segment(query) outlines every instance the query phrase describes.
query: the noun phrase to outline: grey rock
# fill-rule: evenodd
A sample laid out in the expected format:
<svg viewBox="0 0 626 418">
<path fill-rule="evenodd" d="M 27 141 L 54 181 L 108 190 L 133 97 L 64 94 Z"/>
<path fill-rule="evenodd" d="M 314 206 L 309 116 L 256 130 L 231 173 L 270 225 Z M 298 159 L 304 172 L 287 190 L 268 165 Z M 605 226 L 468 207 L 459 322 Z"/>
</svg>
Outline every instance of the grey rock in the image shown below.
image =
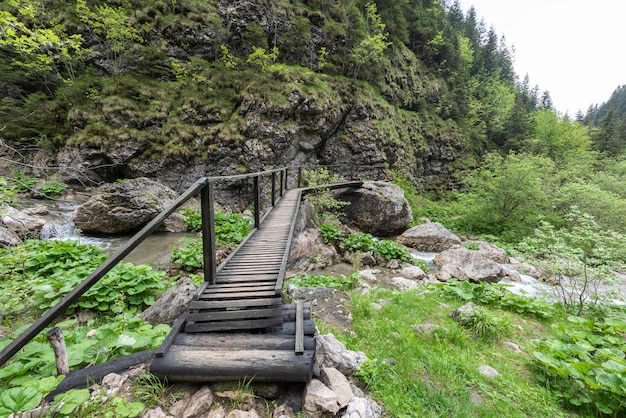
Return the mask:
<svg viewBox="0 0 626 418">
<path fill-rule="evenodd" d="M 258 414 L 256 410 L 252 409 L 248 411 L 236 410 L 230 411 L 226 416 L 226 418 L 260 418 L 260 415 Z"/>
<path fill-rule="evenodd" d="M 161 407 L 157 407 L 152 409 L 144 411 L 142 415 L 142 418 L 167 418 L 168 416 L 163 410 Z"/>
<path fill-rule="evenodd" d="M 334 247 L 324 244 L 319 231 L 317 228 L 307 228 L 292 239 L 292 241 L 289 258 L 289 268 L 309 271 L 313 271 L 333 265 L 337 259 L 338 255 Z"/>
<path fill-rule="evenodd" d="M 16 246 L 22 243 L 22 241 L 17 233 L 3 226 L 0 226 L 0 247 Z"/>
<path fill-rule="evenodd" d="M 510 259 L 506 251 L 500 248 L 493 244 L 484 241 L 480 241 L 479 244 L 478 251 L 482 256 L 500 264 L 506 264 L 510 263 Z"/>
<path fill-rule="evenodd" d="M 502 266 L 495 262 L 482 256 L 479 252 L 468 249 L 462 246 L 457 246 L 441 252 L 435 256 L 434 263 L 442 267 L 437 278 L 442 281 L 449 279 L 448 275 L 464 281 L 479 282 L 497 282 L 504 278 L 506 274 Z"/>
<path fill-rule="evenodd" d="M 469 318 L 473 316 L 474 313 L 479 307 L 472 302 L 468 302 L 467 304 L 463 305 L 455 310 L 450 315 L 453 319 L 460 323 L 464 323 L 468 322 Z"/>
<path fill-rule="evenodd" d="M 349 350 L 330 333 L 325 335 L 319 335 L 315 336 L 316 344 L 315 361 L 313 370 L 315 375 L 319 377 L 322 367 L 334 367 L 346 376 L 351 376 L 357 370 L 361 363 L 367 360 L 367 356 L 363 353 Z"/>
<path fill-rule="evenodd" d="M 424 335 L 425 334 L 429 334 L 437 330 L 443 328 L 439 325 L 435 324 L 426 323 L 424 324 L 420 324 L 412 325 L 411 328 L 413 330 L 420 334 Z"/>
<path fill-rule="evenodd" d="M 320 380 L 330 389 L 336 394 L 339 408 L 345 407 L 351 400 L 354 396 L 350 383 L 344 375 L 335 368 L 324 367 L 321 371 Z"/>
<path fill-rule="evenodd" d="M 500 376 L 500 374 L 497 370 L 490 366 L 486 365 L 483 364 L 478 367 L 478 372 L 483 376 L 490 379 L 493 379 Z"/>
<path fill-rule="evenodd" d="M 412 265 L 408 266 L 404 266 L 400 272 L 401 275 L 409 279 L 416 280 L 422 280 L 426 278 L 427 276 L 425 272 L 419 267 L 417 266 Z"/>
<path fill-rule="evenodd" d="M 390 281 L 391 288 L 399 290 L 404 292 L 412 290 L 418 288 L 421 284 L 419 282 L 402 277 L 393 277 Z"/>
<path fill-rule="evenodd" d="M 377 418 L 383 415 L 383 408 L 370 398 L 358 397 L 354 397 L 351 401 L 346 409 L 345 414 L 340 418 Z"/>
<path fill-rule="evenodd" d="M 197 416 L 204 413 L 208 412 L 211 407 L 214 398 L 213 394 L 208 386 L 203 386 L 202 388 L 191 396 L 186 405 L 186 407 L 182 415 L 182 418 L 189 418 Z"/>
<path fill-rule="evenodd" d="M 306 412 L 315 413 L 322 411 L 327 411 L 334 414 L 338 412 L 340 408 L 338 402 L 338 398 L 336 394 L 322 382 L 317 379 L 312 379 L 307 383 L 304 394 L 303 408 Z"/>
<path fill-rule="evenodd" d="M 0 226 L 3 224 L 5 228 L 19 234 L 39 233 L 46 222 L 46 220 L 39 216 L 35 215 L 30 215 L 14 208 L 8 205 L 2 205 L 0 208 Z"/>
<path fill-rule="evenodd" d="M 445 228 L 442 224 L 435 222 L 431 222 L 415 226 L 403 232 L 396 240 L 399 243 L 416 249 L 421 251 L 438 252 L 463 244 L 460 238 Z"/>
<path fill-rule="evenodd" d="M 163 323 L 172 325 L 175 319 L 188 309 L 189 304 L 197 290 L 192 280 L 188 277 L 183 277 L 177 281 L 175 285 L 162 296 L 151 306 L 137 316 L 149 322 L 154 325 Z"/>
<path fill-rule="evenodd" d="M 519 345 L 514 343 L 510 341 L 504 341 L 503 344 L 505 347 L 511 351 L 519 353 L 523 352 L 523 350 Z"/>
<path fill-rule="evenodd" d="M 177 198 L 178 194 L 169 188 L 145 177 L 141 177 L 118 184 L 106 184 L 94 190 L 91 197 L 77 209 L 74 219 L 76 227 L 88 232 L 111 234 L 117 234 L 134 231 L 140 228 L 150 221 Z M 180 217 L 180 214 L 173 214 L 174 217 Z"/>
<path fill-rule="evenodd" d="M 350 202 L 350 205 L 342 209 L 348 222 L 365 232 L 381 236 L 391 236 L 404 230 L 413 219 L 410 206 L 404 197 L 403 189 L 394 184 L 380 181 L 365 182 L 361 188 L 353 188 L 339 189 L 333 192 L 333 196 L 339 200 Z"/>
</svg>

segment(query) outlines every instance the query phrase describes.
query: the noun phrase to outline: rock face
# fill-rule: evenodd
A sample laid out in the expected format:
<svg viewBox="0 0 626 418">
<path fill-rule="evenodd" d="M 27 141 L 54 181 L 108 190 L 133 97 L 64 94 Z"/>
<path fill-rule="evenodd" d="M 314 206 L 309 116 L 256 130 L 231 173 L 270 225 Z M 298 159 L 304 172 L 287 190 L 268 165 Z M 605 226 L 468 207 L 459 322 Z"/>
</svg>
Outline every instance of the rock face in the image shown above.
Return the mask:
<svg viewBox="0 0 626 418">
<path fill-rule="evenodd" d="M 88 201 L 78 207 L 74 219 L 76 227 L 88 232 L 111 234 L 117 234 L 135 231 L 150 221 L 178 197 L 177 193 L 155 181 L 141 177 L 118 184 L 106 184 L 96 189 Z M 181 218 L 178 213 L 169 218 L 176 217 Z"/>
<path fill-rule="evenodd" d="M 485 281 L 494 283 L 499 281 L 505 277 L 506 273 L 502 266 L 495 262 L 483 256 L 477 251 L 470 250 L 462 246 L 458 246 L 439 253 L 434 259 L 434 263 L 442 267 L 437 276 L 438 280 L 442 281 L 446 281 L 452 278 L 464 281 L 479 282 Z"/>
<path fill-rule="evenodd" d="M 404 230 L 413 220 L 410 206 L 404 197 L 404 192 L 399 186 L 386 182 L 377 181 L 364 183 L 362 187 L 339 189 L 333 192 L 333 196 L 339 200 L 350 202 L 350 205 L 342 209 L 347 221 L 362 231 L 381 236 L 391 236 Z"/>
<path fill-rule="evenodd" d="M 462 243 L 461 239 L 445 228 L 442 224 L 435 222 L 430 222 L 424 224 L 418 225 L 409 229 L 401 234 L 397 239 L 398 243 L 414 248 L 421 251 L 438 252 L 446 250 L 454 246 L 461 245 Z"/>
</svg>

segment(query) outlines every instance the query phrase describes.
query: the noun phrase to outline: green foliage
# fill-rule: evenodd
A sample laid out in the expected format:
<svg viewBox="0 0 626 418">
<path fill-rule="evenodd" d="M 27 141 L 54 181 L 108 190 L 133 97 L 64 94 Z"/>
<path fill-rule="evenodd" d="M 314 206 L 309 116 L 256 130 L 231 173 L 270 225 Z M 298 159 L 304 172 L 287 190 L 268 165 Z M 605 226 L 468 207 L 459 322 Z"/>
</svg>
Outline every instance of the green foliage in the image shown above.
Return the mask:
<svg viewBox="0 0 626 418">
<path fill-rule="evenodd" d="M 615 280 L 615 270 L 623 268 L 626 263 L 626 256 L 622 248 L 625 238 L 622 234 L 605 230 L 596 223 L 593 217 L 574 207 L 566 217 L 567 225 L 559 230 L 545 221 L 536 229 L 533 235 L 523 240 L 517 247 L 532 263 L 539 266 L 558 282 L 554 288 L 555 294 L 569 312 L 582 313 L 586 302 L 591 299 L 598 303 L 602 303 L 602 295 L 599 289 L 601 284 L 609 284 Z"/>
<path fill-rule="evenodd" d="M 420 265 L 425 272 L 428 272 L 427 264 L 422 260 L 416 260 L 410 253 L 406 247 L 391 240 L 375 240 L 371 234 L 360 232 L 349 234 L 343 233 L 336 225 L 324 224 L 319 227 L 323 239 L 326 244 L 335 246 L 342 251 L 348 251 L 353 253 L 370 252 L 380 255 L 389 260 L 394 259 L 408 262 Z"/>
<path fill-rule="evenodd" d="M 338 218 L 340 214 L 339 210 L 349 204 L 349 202 L 340 201 L 331 196 L 329 185 L 340 182 L 342 178 L 337 174 L 331 174 L 327 168 L 318 168 L 313 170 L 304 170 L 302 173 L 304 184 L 311 189 L 304 198 L 311 203 L 315 212 L 321 224 L 328 224 L 335 225 L 339 224 Z"/>
<path fill-rule="evenodd" d="M 263 48 L 252 46 L 253 52 L 247 57 L 246 63 L 251 64 L 255 68 L 263 73 L 268 72 L 274 72 L 277 68 L 275 63 L 278 57 L 278 48 L 276 47 L 273 48 L 268 52 Z"/>
<path fill-rule="evenodd" d="M 462 318 L 461 324 L 468 329 L 478 337 L 485 340 L 498 340 L 505 336 L 510 335 L 511 328 L 510 319 L 506 316 L 502 315 L 498 315 L 486 308 L 478 306 Z"/>
<path fill-rule="evenodd" d="M 101 250 L 92 246 L 79 244 L 74 241 L 38 241 L 30 240 L 19 246 L 0 250 L 0 275 L 3 279 L 0 283 L 2 290 L 2 311 L 4 315 L 12 315 L 25 308 L 47 309 L 55 304 L 97 268 L 107 257 Z M 153 303 L 155 298 L 166 286 L 164 273 L 155 271 L 148 265 L 135 266 L 129 263 L 120 263 L 80 298 L 70 309 L 85 308 L 106 312 L 120 312 L 124 310 L 137 313 Z"/>
<path fill-rule="evenodd" d="M 173 397 L 167 397 L 167 388 L 165 382 L 152 373 L 144 373 L 133 380 L 133 398 L 142 403 L 148 408 L 154 408 L 157 406 L 168 407 L 169 402 L 173 401 Z"/>
<path fill-rule="evenodd" d="M 9 182 L 3 177 L 0 177 L 0 206 L 4 204 L 8 204 L 9 205 L 13 204 L 17 195 L 17 190 L 9 186 Z"/>
<path fill-rule="evenodd" d="M 56 198 L 60 196 L 65 192 L 68 187 L 68 185 L 62 182 L 50 181 L 51 182 L 46 182 L 39 187 L 39 192 L 43 194 L 46 198 L 51 199 Z"/>
<path fill-rule="evenodd" d="M 35 177 L 31 177 L 22 172 L 18 171 L 13 171 L 11 175 L 12 175 L 12 187 L 19 192 L 30 192 L 34 187 L 41 179 Z"/>
<path fill-rule="evenodd" d="M 299 287 L 318 287 L 336 289 L 346 291 L 354 289 L 361 283 L 361 279 L 358 273 L 354 273 L 348 276 L 342 275 L 338 277 L 324 274 L 320 275 L 308 274 L 295 276 L 293 280 L 285 283 L 285 286 L 292 285 Z"/>
<path fill-rule="evenodd" d="M 335 334 L 350 350 L 364 351 L 369 360 L 361 365 L 356 374 L 372 396 L 384 405 L 386 415 L 423 417 L 446 416 L 480 417 L 501 416 L 511 417 L 524 416 L 570 416 L 560 405 L 557 396 L 541 383 L 527 377 L 528 354 L 508 352 L 496 339 L 480 338 L 468 338 L 471 332 L 453 320 L 449 314 L 457 306 L 452 300 L 444 307 L 437 292 L 420 290 L 404 292 L 376 289 L 367 294 L 357 291 L 351 292 L 350 308 L 353 319 L 350 334 Z M 489 311 L 490 317 L 508 317 L 515 332 L 506 338 L 520 345 L 526 346 L 529 331 L 538 326 L 536 322 L 513 313 L 502 312 L 493 306 Z M 477 369 L 480 364 L 489 364 L 502 374 L 496 379 L 486 379 L 478 374 Z M 431 332 L 419 333 L 414 328 L 414 324 L 433 324 L 441 327 Z M 508 325 L 493 327 L 494 336 L 505 335 Z M 479 404 L 473 401 L 471 394 L 478 391 L 484 401 Z"/>
<path fill-rule="evenodd" d="M 464 182 L 469 188 L 468 193 L 460 197 L 467 208 L 463 227 L 469 231 L 502 235 L 506 234 L 508 238 L 514 241 L 518 240 L 536 225 L 542 212 L 546 209 L 551 188 L 550 175 L 554 168 L 552 161 L 546 157 L 521 154 L 508 154 L 505 158 L 496 153 L 491 153 L 485 156 L 482 167 L 470 173 Z"/>
<path fill-rule="evenodd" d="M 535 363 L 542 374 L 542 381 L 554 390 L 556 394 L 572 405 L 594 413 L 621 416 L 626 410 L 626 361 L 623 349 L 624 340 L 623 336 L 626 331 L 626 315 L 623 311 L 615 311 L 605 318 L 594 318 L 575 316 L 569 316 L 566 324 L 557 327 L 558 334 L 548 339 L 534 341 L 534 353 Z"/>
<path fill-rule="evenodd" d="M 191 231 L 201 231 L 202 227 L 202 219 L 200 210 L 189 209 L 185 209 L 179 212 L 184 216 L 184 220 L 186 228 Z"/>
<path fill-rule="evenodd" d="M 502 284 L 493 284 L 485 282 L 478 284 L 463 281 L 451 280 L 443 284 L 438 284 L 430 285 L 442 296 L 480 304 L 521 314 L 529 314 L 541 318 L 552 318 L 557 314 L 558 310 L 554 305 L 541 298 L 517 295 L 507 290 L 507 286 Z"/>
<path fill-rule="evenodd" d="M 229 214 L 218 210 L 215 214 L 215 229 L 216 243 L 217 247 L 235 246 L 242 242 L 252 229 L 253 225 L 253 220 L 240 214 L 234 213 Z M 202 267 L 203 260 L 202 243 L 201 238 L 184 239 L 183 246 L 172 249 L 172 263 L 189 272 L 193 271 Z M 195 231 L 200 231 L 202 227 L 201 213 L 197 210 L 187 209 L 180 212 L 185 216 L 185 223 L 188 229 Z"/>
<path fill-rule="evenodd" d="M 67 348 L 68 360 L 71 371 L 110 360 L 117 357 L 158 347 L 169 332 L 170 326 L 163 324 L 154 326 L 128 312 L 114 317 L 91 319 L 84 325 L 79 325 L 76 320 L 67 320 L 56 325 L 62 330 Z M 43 333 L 32 341 L 6 365 L 0 371 L 0 378 L 5 383 L 0 390 L 0 412 L 29 410 L 33 408 L 32 402 L 37 400 L 37 405 L 44 395 L 54 389 L 63 378 L 52 377 L 56 374 L 54 354 Z M 86 395 L 80 391 L 71 391 L 55 397 L 55 403 L 64 407 L 60 412 L 62 416 L 75 416 L 71 413 L 89 398 L 89 391 L 85 389 Z M 0 347 L 5 347 L 11 340 L 6 337 L 0 340 Z M 137 415 L 120 415 L 110 414 L 111 417 Z M 14 335 L 18 335 L 21 330 L 17 330 Z M 97 326 L 97 322 L 105 323 Z"/>
</svg>

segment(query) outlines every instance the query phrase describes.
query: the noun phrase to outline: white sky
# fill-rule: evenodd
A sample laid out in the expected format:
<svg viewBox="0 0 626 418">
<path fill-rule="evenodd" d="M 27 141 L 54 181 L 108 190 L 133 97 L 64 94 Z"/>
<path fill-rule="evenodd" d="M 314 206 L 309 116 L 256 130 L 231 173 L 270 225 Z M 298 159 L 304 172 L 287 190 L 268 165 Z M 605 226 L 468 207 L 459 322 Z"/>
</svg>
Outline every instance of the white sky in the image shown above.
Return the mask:
<svg viewBox="0 0 626 418">
<path fill-rule="evenodd" d="M 586 112 L 590 104 L 601 104 L 609 99 L 613 91 L 620 85 L 626 84 L 626 0 L 459 0 L 465 14 L 474 4 L 478 21 L 484 17 L 487 30 L 493 25 L 499 37 L 504 35 L 508 46 L 514 46 L 515 70 L 521 81 L 528 73 L 531 87 L 539 85 L 540 91 L 549 90 L 555 108 L 560 112 L 574 117 L 578 110 Z"/>
</svg>

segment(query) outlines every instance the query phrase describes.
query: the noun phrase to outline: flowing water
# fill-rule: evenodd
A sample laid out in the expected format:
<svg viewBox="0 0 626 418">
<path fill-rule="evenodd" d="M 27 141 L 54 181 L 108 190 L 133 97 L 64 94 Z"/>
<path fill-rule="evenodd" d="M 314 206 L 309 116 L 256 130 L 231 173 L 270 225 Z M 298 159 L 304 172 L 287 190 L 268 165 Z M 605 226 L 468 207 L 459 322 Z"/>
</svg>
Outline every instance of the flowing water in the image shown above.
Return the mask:
<svg viewBox="0 0 626 418">
<path fill-rule="evenodd" d="M 48 214 L 42 217 L 48 221 L 43 227 L 41 233 L 43 240 L 55 239 L 60 240 L 76 240 L 80 243 L 97 246 L 110 255 L 114 253 L 130 239 L 133 235 L 94 235 L 86 234 L 75 227 L 72 219 L 77 208 L 82 202 L 78 200 L 54 201 L 44 201 L 31 199 L 20 202 L 20 209 L 26 209 L 44 206 L 49 210 Z M 172 248 L 178 244 L 182 239 L 191 237 L 196 234 L 186 232 L 178 233 L 163 233 L 155 232 L 148 237 L 123 260 L 137 264 L 145 263 L 154 264 L 167 264 Z"/>
</svg>

